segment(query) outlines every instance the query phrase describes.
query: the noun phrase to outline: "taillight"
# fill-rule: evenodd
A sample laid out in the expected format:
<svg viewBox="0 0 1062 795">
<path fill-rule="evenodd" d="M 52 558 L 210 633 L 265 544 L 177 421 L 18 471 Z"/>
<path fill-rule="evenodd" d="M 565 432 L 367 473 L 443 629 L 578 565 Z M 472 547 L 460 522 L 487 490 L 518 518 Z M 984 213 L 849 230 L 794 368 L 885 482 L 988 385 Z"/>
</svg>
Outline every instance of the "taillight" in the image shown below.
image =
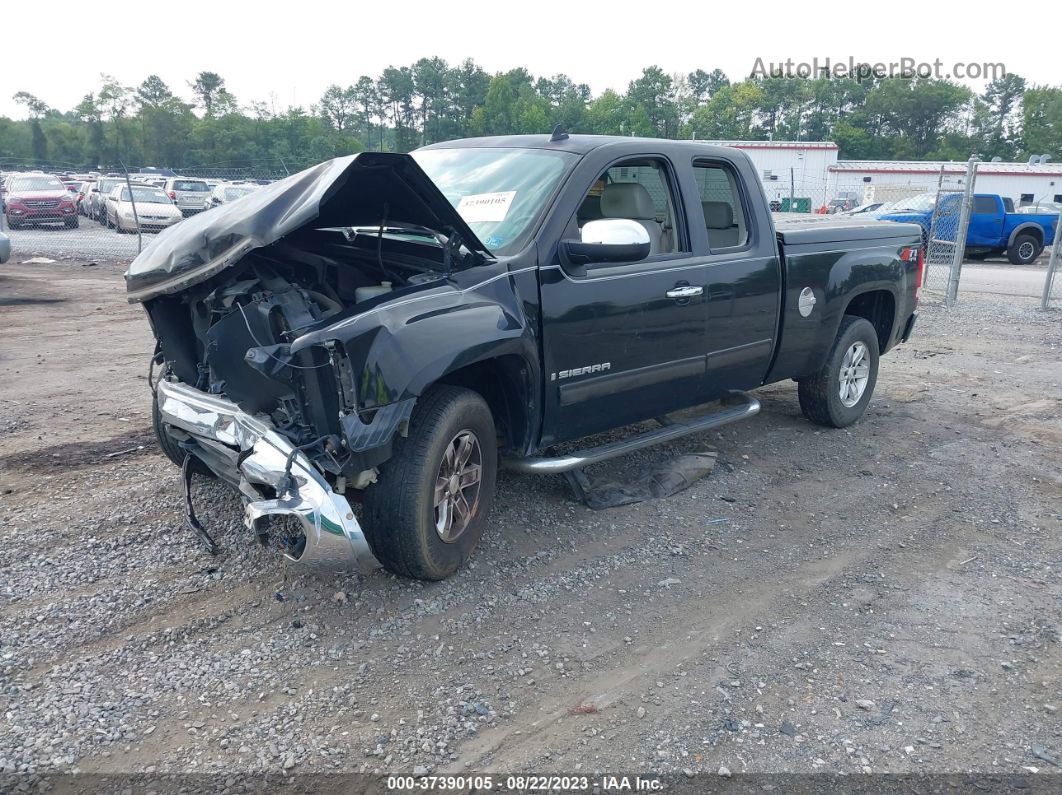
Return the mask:
<svg viewBox="0 0 1062 795">
<path fill-rule="evenodd" d="M 900 255 L 901 262 L 915 262 L 916 266 L 915 271 L 915 292 L 916 300 L 920 295 L 920 290 L 923 283 L 925 263 L 925 253 L 921 246 L 916 247 L 906 247 L 901 250 Z"/>
<path fill-rule="evenodd" d="M 170 191 L 168 195 L 171 201 L 176 201 L 176 195 L 174 191 Z"/>
</svg>

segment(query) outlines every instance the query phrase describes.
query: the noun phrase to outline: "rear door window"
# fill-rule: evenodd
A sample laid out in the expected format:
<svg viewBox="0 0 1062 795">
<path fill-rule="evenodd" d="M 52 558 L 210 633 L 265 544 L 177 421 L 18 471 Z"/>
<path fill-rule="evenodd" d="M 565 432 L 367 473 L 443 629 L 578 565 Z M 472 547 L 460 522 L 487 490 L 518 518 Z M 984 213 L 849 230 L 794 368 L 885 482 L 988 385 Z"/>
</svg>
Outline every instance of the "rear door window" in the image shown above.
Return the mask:
<svg viewBox="0 0 1062 795">
<path fill-rule="evenodd" d="M 712 250 L 733 248 L 745 246 L 749 239 L 749 228 L 740 190 L 740 184 L 733 170 L 721 163 L 698 161 L 692 167 L 698 190 L 701 214 L 708 237 L 709 246 Z"/>
</svg>

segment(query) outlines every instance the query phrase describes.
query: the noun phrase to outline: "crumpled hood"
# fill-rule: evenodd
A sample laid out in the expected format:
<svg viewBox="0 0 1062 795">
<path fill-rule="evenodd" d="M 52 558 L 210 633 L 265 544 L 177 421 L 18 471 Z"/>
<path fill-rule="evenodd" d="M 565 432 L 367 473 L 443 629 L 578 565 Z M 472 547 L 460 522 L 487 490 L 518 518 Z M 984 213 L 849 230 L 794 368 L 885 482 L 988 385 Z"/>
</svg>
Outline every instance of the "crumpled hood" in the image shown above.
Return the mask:
<svg viewBox="0 0 1062 795">
<path fill-rule="evenodd" d="M 388 223 L 415 224 L 447 234 L 455 233 L 468 250 L 490 257 L 490 253 L 444 196 L 410 155 L 393 153 L 364 153 L 329 160 L 262 188 L 237 200 L 191 217 L 165 231 L 133 260 L 125 275 L 129 302 L 142 302 L 166 293 L 173 293 L 205 280 L 240 261 L 250 251 L 273 243 L 312 223 L 320 227 L 377 225 L 386 214 Z"/>
</svg>

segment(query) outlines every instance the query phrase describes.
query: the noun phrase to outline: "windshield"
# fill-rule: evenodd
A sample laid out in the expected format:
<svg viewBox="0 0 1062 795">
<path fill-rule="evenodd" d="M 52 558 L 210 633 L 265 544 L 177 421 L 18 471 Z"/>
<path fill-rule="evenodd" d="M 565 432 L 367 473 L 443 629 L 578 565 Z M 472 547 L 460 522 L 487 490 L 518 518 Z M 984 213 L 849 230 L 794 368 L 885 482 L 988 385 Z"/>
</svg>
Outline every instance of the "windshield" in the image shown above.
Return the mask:
<svg viewBox="0 0 1062 795">
<path fill-rule="evenodd" d="M 472 147 L 465 148 L 421 150 L 410 153 L 488 249 L 499 254 L 515 253 L 523 246 L 563 176 L 577 159 L 575 154 L 546 150 Z"/>
<path fill-rule="evenodd" d="M 65 185 L 58 179 L 54 177 L 45 175 L 39 176 L 29 176 L 13 178 L 11 182 L 10 190 L 13 192 L 26 191 L 47 191 L 56 190 L 61 191 L 66 190 Z"/>
<path fill-rule="evenodd" d="M 171 202 L 167 195 L 159 189 L 133 187 L 133 197 L 136 203 L 162 203 L 167 204 Z M 129 201 L 129 188 L 124 188 L 121 193 L 120 201 Z"/>
<path fill-rule="evenodd" d="M 208 186 L 205 182 L 193 181 L 175 181 L 173 187 L 173 191 L 201 192 L 205 192 L 209 190 Z"/>
<path fill-rule="evenodd" d="M 899 201 L 891 208 L 891 212 L 905 211 L 924 212 L 933 209 L 935 205 L 935 197 L 929 194 L 924 194 Z"/>
<path fill-rule="evenodd" d="M 101 193 L 108 194 L 118 185 L 124 183 L 124 180 L 118 179 L 104 179 L 99 181 L 98 186 Z"/>
</svg>

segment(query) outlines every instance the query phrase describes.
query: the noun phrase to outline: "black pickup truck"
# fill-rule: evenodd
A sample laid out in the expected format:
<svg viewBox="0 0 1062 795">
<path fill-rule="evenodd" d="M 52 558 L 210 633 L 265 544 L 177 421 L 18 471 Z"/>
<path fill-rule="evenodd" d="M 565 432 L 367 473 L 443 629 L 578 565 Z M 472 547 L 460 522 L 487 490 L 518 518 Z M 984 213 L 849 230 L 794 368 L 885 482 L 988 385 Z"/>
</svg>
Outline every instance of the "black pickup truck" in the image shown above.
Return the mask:
<svg viewBox="0 0 1062 795">
<path fill-rule="evenodd" d="M 794 378 L 804 415 L 823 426 L 844 427 L 861 417 L 874 390 L 879 356 L 911 335 L 921 279 L 920 228 L 914 224 L 816 219 L 805 223 L 774 223 L 751 161 L 741 151 L 690 142 L 553 134 L 441 142 L 409 154 L 365 153 L 328 161 L 167 230 L 132 263 L 126 275 L 129 299 L 144 304 L 156 341 L 153 414 L 160 447 L 184 472 L 189 524 L 213 544 L 195 517 L 188 486 L 195 470 L 229 483 L 244 499 L 247 525 L 264 541 L 279 536 L 290 561 L 367 569 L 381 563 L 395 573 L 425 579 L 446 578 L 467 559 L 484 531 L 499 465 L 525 472 L 560 472 L 757 413 L 760 404 L 742 390 Z M 660 427 L 620 441 L 554 455 L 554 445 L 651 418 L 663 418 Z M 709 403 L 697 418 L 671 422 L 666 414 Z"/>
</svg>

